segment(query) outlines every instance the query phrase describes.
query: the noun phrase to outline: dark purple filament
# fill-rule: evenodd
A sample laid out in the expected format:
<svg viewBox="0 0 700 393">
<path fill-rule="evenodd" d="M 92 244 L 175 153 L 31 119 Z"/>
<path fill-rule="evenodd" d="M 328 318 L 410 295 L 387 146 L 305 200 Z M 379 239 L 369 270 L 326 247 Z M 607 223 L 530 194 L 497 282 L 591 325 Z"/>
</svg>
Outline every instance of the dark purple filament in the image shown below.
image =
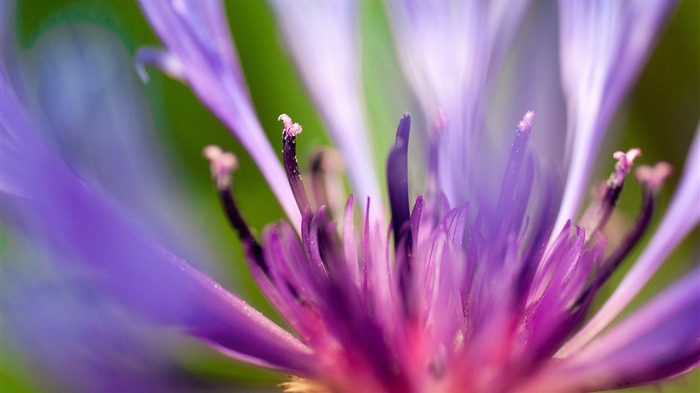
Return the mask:
<svg viewBox="0 0 700 393">
<path fill-rule="evenodd" d="M 296 133 L 285 130 L 283 133 L 283 157 L 284 165 L 288 180 L 297 204 L 301 213 L 309 204 L 308 199 L 298 166 L 296 148 Z"/>
<path fill-rule="evenodd" d="M 221 204 L 225 211 L 230 224 L 235 230 L 242 243 L 244 244 L 246 253 L 260 268 L 267 276 L 270 273 L 263 257 L 263 252 L 262 248 L 252 234 L 248 226 L 237 207 L 230 188 L 218 189 L 218 194 Z"/>
<path fill-rule="evenodd" d="M 413 245 L 413 237 L 412 233 L 408 191 L 408 148 L 410 129 L 410 116 L 406 113 L 401 119 L 397 128 L 395 143 L 389 154 L 387 161 L 387 177 L 389 198 L 391 210 L 393 227 L 396 267 L 398 274 L 399 289 L 404 306 L 404 311 L 409 317 L 412 313 L 409 305 L 413 302 L 409 298 L 410 294 Z"/>
</svg>

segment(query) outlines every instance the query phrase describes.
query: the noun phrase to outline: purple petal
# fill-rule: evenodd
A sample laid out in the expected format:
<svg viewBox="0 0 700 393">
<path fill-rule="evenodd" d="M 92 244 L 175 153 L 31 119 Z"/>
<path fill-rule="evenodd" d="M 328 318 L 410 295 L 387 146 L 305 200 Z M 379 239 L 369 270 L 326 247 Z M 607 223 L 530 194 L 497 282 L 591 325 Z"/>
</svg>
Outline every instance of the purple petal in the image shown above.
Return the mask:
<svg viewBox="0 0 700 393">
<path fill-rule="evenodd" d="M 364 205 L 367 196 L 376 201 L 381 200 L 372 151 L 367 140 L 369 129 L 367 124 L 362 87 L 361 63 L 357 14 L 357 1 L 272 1 L 271 5 L 291 54 L 322 118 L 345 162 L 353 162 L 346 168 L 355 194 Z M 378 205 L 372 211 L 374 219 L 384 216 Z"/>
<path fill-rule="evenodd" d="M 167 61 L 163 56 L 155 57 L 152 49 L 140 53 L 137 58 L 164 67 L 165 73 L 174 73 L 188 84 L 200 99 L 233 133 L 250 154 L 272 189 L 293 225 L 298 229 L 301 218 L 285 175 L 276 153 L 267 139 L 255 114 L 229 32 L 222 3 L 217 0 L 185 0 L 155 1 L 141 0 L 140 4 L 149 21 L 163 42 L 170 55 L 178 60 L 182 67 L 174 70 L 172 61 Z"/>
<path fill-rule="evenodd" d="M 613 294 L 585 327 L 560 350 L 559 355 L 565 356 L 573 353 L 585 345 L 613 321 L 639 292 L 653 275 L 669 254 L 678 244 L 700 221 L 700 209 L 697 204 L 700 199 L 700 165 L 700 125 L 687 159 L 682 178 L 669 207 L 654 236 Z"/>
<path fill-rule="evenodd" d="M 524 1 L 479 2 L 475 1 L 450 2 L 389 1 L 387 5 L 400 61 L 409 84 L 420 102 L 426 118 L 434 118 L 439 114 L 445 117 L 446 123 L 440 134 L 438 143 L 439 185 L 453 206 L 466 202 L 468 189 L 461 184 L 473 184 L 474 159 L 484 115 L 483 108 L 486 104 L 497 68 L 511 40 L 528 3 Z"/>
<path fill-rule="evenodd" d="M 153 138 L 154 134 L 141 84 L 130 70 L 132 59 L 117 36 L 101 28 L 85 24 L 63 24 L 42 34 L 28 52 L 22 56 L 24 73 L 22 80 L 27 103 L 32 105 L 31 116 L 44 144 L 61 156 L 62 160 L 103 194 L 109 197 L 130 213 L 130 218 L 148 229 L 149 233 L 181 254 L 189 256 L 202 255 L 202 247 L 198 247 L 198 238 L 182 220 L 188 216 L 188 205 L 181 199 L 159 149 Z M 14 87 L 18 81 L 12 81 Z"/>
<path fill-rule="evenodd" d="M 589 175 L 601 141 L 611 119 L 622 99 L 639 73 L 651 48 L 654 39 L 673 3 L 669 0 L 646 1 L 642 0 L 620 1 L 570 1 L 564 0 L 559 2 L 560 12 L 560 50 L 562 82 L 566 100 L 568 117 L 567 154 L 570 158 L 566 185 L 559 215 L 555 224 L 556 229 L 569 219 L 576 219 L 581 201 L 586 193 Z"/>
<path fill-rule="evenodd" d="M 559 79 L 552 76 L 560 73 L 558 58 L 558 30 L 557 9 L 548 2 L 533 2 L 520 30 L 512 46 L 512 50 L 504 62 L 503 69 L 496 79 L 492 101 L 489 105 L 487 132 L 482 137 L 477 159 L 478 170 L 475 175 L 480 188 L 494 188 L 483 193 L 488 197 L 498 194 L 497 188 L 500 184 L 489 180 L 502 177 L 508 146 L 504 141 L 511 141 L 514 122 L 531 109 L 537 114 L 529 142 L 542 165 L 542 170 L 556 172 L 556 178 L 562 176 L 559 169 L 565 155 L 561 147 L 565 142 L 565 107 Z M 553 200 L 559 201 L 560 196 L 553 194 Z"/>
<path fill-rule="evenodd" d="M 48 252 L 35 238 L 20 237 L 19 227 L 3 233 L 6 243 L 3 252 L 3 273 L 0 284 L 3 327 L 3 344 L 21 354 L 37 372 L 32 379 L 50 390 L 85 392 L 92 391 L 170 391 L 183 382 L 178 380 L 172 353 L 174 333 L 166 330 L 149 331 L 147 325 L 136 320 L 111 299 L 101 287 L 94 285 L 90 277 L 83 272 L 61 266 L 59 271 L 55 264 L 70 263 L 66 256 Z"/>
<path fill-rule="evenodd" d="M 186 70 L 179 58 L 171 53 L 159 48 L 151 48 L 145 47 L 138 50 L 136 57 L 136 66 L 137 72 L 143 83 L 149 83 L 149 77 L 145 67 L 146 65 L 154 67 L 165 73 L 172 78 L 183 81 L 186 76 Z"/>
<path fill-rule="evenodd" d="M 700 269 L 696 268 L 604 335 L 594 340 L 590 344 L 553 367 L 554 379 L 570 388 L 576 386 L 585 390 L 597 390 L 618 388 L 653 382 L 673 376 L 688 370 L 700 362 L 700 280 Z"/>
<path fill-rule="evenodd" d="M 93 284 L 113 295 L 129 308 L 154 321 L 183 327 L 193 333 L 238 354 L 243 358 L 272 367 L 301 371 L 309 371 L 308 350 L 298 340 L 176 256 L 153 241 L 115 208 L 106 202 L 39 143 L 32 134 L 33 127 L 3 74 L 0 83 L 2 134 L 0 142 L 2 172 L 3 218 L 10 220 L 20 219 L 27 224 L 37 241 L 45 242 L 52 252 L 67 256 L 71 268 L 92 271 Z"/>
</svg>

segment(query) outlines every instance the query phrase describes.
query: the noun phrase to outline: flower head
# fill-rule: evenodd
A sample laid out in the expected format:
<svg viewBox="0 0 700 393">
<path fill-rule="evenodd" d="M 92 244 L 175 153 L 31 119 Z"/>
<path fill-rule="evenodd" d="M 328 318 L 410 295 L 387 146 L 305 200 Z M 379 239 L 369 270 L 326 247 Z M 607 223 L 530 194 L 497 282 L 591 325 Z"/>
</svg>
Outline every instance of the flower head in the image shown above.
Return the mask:
<svg viewBox="0 0 700 393">
<path fill-rule="evenodd" d="M 37 212 L 46 238 L 69 256 L 106 274 L 104 288 L 128 307 L 162 324 L 174 324 L 232 358 L 295 374 L 282 388 L 290 392 L 560 392 L 609 389 L 656 382 L 696 368 L 700 357 L 698 267 L 618 323 L 613 323 L 674 247 L 698 224 L 700 135 L 695 138 L 679 187 L 659 229 L 614 294 L 587 320 L 600 290 L 646 233 L 662 184 L 672 171 L 668 163 L 638 167 L 636 175 L 644 193 L 638 217 L 628 229 L 611 228 L 610 220 L 633 165 L 641 156 L 640 148 L 614 152 L 609 180 L 581 218 L 577 216 L 595 156 L 610 119 L 639 70 L 669 5 L 665 2 L 563 2 L 559 3 L 561 75 L 567 113 L 566 143 L 560 158 L 566 164 L 564 181 L 533 144 L 540 116 L 530 109 L 513 120 L 507 138 L 490 151 L 486 109 L 501 65 L 529 6 L 528 2 L 387 2 L 387 11 L 403 76 L 416 99 L 415 113 L 399 116 L 393 144 L 387 149 L 383 175 L 374 172 L 358 51 L 357 2 L 271 2 L 301 74 L 346 167 L 352 192 L 344 195 L 338 173 L 328 165 L 329 153 L 317 153 L 307 172 L 296 157 L 303 127 L 285 113 L 277 118 L 283 125 L 280 162 L 256 118 L 219 1 L 140 1 L 140 5 L 166 49 L 143 48 L 137 55 L 138 71 L 145 77 L 144 65 L 153 65 L 188 85 L 244 146 L 260 169 L 287 215 L 287 220 L 268 226 L 258 237 L 234 199 L 240 185 L 232 180 L 238 164 L 236 156 L 212 144 L 203 149 L 223 211 L 243 246 L 248 266 L 259 288 L 292 329 L 289 333 L 186 263 L 90 188 L 39 140 L 18 88 L 2 73 L 3 159 L 2 190 L 19 208 Z M 609 242 L 605 232 L 621 231 L 619 242 Z M 72 220 L 77 204 L 82 208 L 78 220 Z"/>
</svg>

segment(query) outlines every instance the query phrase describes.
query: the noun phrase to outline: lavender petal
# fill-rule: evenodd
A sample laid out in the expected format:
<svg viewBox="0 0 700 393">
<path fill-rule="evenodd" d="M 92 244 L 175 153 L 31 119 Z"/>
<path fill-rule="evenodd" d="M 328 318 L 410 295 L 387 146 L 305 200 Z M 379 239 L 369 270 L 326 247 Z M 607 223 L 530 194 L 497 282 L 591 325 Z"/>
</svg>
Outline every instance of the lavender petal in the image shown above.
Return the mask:
<svg viewBox="0 0 700 393">
<path fill-rule="evenodd" d="M 700 199 L 700 184 L 698 180 L 700 176 L 700 127 L 699 127 L 687 159 L 682 178 L 667 211 L 655 234 L 634 265 L 614 292 L 598 312 L 559 352 L 560 357 L 570 355 L 585 345 L 604 329 L 618 316 L 649 280 L 670 253 L 677 245 L 700 221 L 700 209 L 697 204 Z"/>
<path fill-rule="evenodd" d="M 2 132 L 0 143 L 2 172 L 3 218 L 10 220 L 23 219 L 33 231 L 32 236 L 46 243 L 49 248 L 59 254 L 68 256 L 70 263 L 66 268 L 83 269 L 93 273 L 94 283 L 121 301 L 125 306 L 152 321 L 173 326 L 182 326 L 190 332 L 267 366 L 298 371 L 309 371 L 308 349 L 288 333 L 154 241 L 121 214 L 119 209 L 105 201 L 38 142 L 32 134 L 34 127 L 28 120 L 12 89 L 3 73 L 0 85 Z"/>
<path fill-rule="evenodd" d="M 458 206 L 466 202 L 470 191 L 461 184 L 473 184 L 475 157 L 485 114 L 483 110 L 489 97 L 496 71 L 528 5 L 528 1 L 458 2 L 433 2 L 391 1 L 386 2 L 400 62 L 408 82 L 419 101 L 426 118 L 444 117 L 446 121 L 438 142 L 439 187 L 447 196 L 452 206 Z"/>
<path fill-rule="evenodd" d="M 568 129 L 566 153 L 569 158 L 569 167 L 562 203 L 555 227 L 559 227 L 569 219 L 575 219 L 587 187 L 589 175 L 602 138 L 614 113 L 633 82 L 637 77 L 649 53 L 656 34 L 674 2 L 670 0 L 646 1 L 622 1 L 618 2 L 596 1 L 585 2 L 564 0 L 559 2 L 560 18 L 560 50 L 562 83 L 566 99 L 568 117 Z"/>
<path fill-rule="evenodd" d="M 336 146 L 346 162 L 354 162 L 346 169 L 355 194 L 363 205 L 366 197 L 381 201 L 377 175 L 377 170 L 373 162 L 371 148 L 368 142 L 369 130 L 365 113 L 362 83 L 358 20 L 357 16 L 359 3 L 344 0 L 340 1 L 270 1 L 286 43 L 308 90 Z M 372 210 L 373 218 L 383 217 L 379 205 Z"/>
<path fill-rule="evenodd" d="M 614 327 L 602 336 L 592 341 L 586 347 L 566 358 L 552 369 L 553 373 L 558 374 L 569 387 L 577 385 L 586 390 L 603 390 L 650 383 L 673 376 L 688 370 L 700 362 L 700 283 L 700 269 L 696 268 L 658 295 L 647 304 Z"/>
<path fill-rule="evenodd" d="M 141 0 L 139 4 L 153 27 L 172 56 L 178 59 L 184 72 L 177 75 L 185 80 L 202 102 L 228 127 L 250 154 L 275 194 L 291 222 L 298 228 L 301 219 L 294 197 L 286 181 L 286 175 L 274 150 L 265 135 L 255 113 L 226 23 L 222 2 L 217 0 L 185 0 L 157 1 Z M 141 60 L 151 60 L 147 54 L 142 51 Z M 164 70 L 167 72 L 174 72 L 171 67 Z M 171 64 L 160 61 L 160 65 Z"/>
</svg>

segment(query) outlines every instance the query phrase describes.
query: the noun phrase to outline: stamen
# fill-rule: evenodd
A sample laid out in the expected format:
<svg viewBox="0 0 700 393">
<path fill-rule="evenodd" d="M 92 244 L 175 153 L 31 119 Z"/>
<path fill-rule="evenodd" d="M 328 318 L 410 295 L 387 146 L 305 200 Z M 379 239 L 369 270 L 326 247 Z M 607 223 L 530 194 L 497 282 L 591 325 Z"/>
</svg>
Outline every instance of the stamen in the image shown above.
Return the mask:
<svg viewBox="0 0 700 393">
<path fill-rule="evenodd" d="M 411 255 L 412 244 L 412 240 L 410 224 L 410 213 L 408 193 L 408 146 L 410 130 L 410 116 L 406 113 L 400 121 L 397 130 L 395 142 L 394 146 L 390 152 L 387 161 L 387 171 L 388 187 L 392 216 L 395 247 L 397 247 L 404 241 L 407 248 L 408 255 Z"/>
<path fill-rule="evenodd" d="M 526 133 L 530 133 L 533 120 L 534 120 L 535 112 L 530 110 L 531 111 L 526 112 L 526 113 L 522 119 L 518 124 L 518 131 L 521 132 Z"/>
<path fill-rule="evenodd" d="M 268 275 L 268 269 L 263 257 L 263 250 L 252 234 L 247 224 L 243 218 L 236 204 L 231 191 L 231 175 L 237 166 L 237 158 L 231 153 L 222 151 L 218 146 L 211 145 L 204 148 L 203 153 L 206 158 L 209 159 L 212 176 L 215 182 L 219 199 L 228 219 L 244 246 L 247 256 L 258 265 L 264 274 Z"/>
<path fill-rule="evenodd" d="M 444 110 L 439 108 L 430 115 L 430 123 L 428 137 L 428 151 L 426 189 L 425 195 L 430 198 L 439 198 L 439 177 L 438 173 L 439 161 L 439 141 L 445 133 L 449 126 L 449 120 Z"/>
<path fill-rule="evenodd" d="M 510 212 L 514 201 L 516 188 L 521 171 L 523 158 L 524 158 L 533 120 L 535 115 L 533 111 L 528 111 L 518 124 L 515 139 L 512 146 L 501 188 L 501 192 L 499 198 L 497 206 L 497 211 L 505 217 L 510 215 L 504 212 Z"/>
<path fill-rule="evenodd" d="M 300 173 L 297 160 L 296 147 L 296 136 L 302 132 L 302 127 L 297 123 L 293 123 L 291 118 L 285 114 L 278 116 L 278 120 L 283 122 L 284 126 L 283 135 L 283 158 L 286 174 L 300 212 L 302 212 L 309 204 L 307 196 Z"/>
<path fill-rule="evenodd" d="M 234 154 L 229 152 L 223 152 L 218 146 L 210 145 L 203 149 L 203 154 L 210 162 L 210 168 L 212 176 L 216 183 L 216 186 L 218 190 L 229 188 L 231 184 L 231 173 L 238 167 L 238 161 Z"/>
<path fill-rule="evenodd" d="M 634 162 L 641 154 L 641 150 L 637 148 L 634 148 L 627 151 L 627 153 L 620 151 L 616 151 L 612 156 L 618 161 L 615 166 L 615 173 L 612 174 L 609 180 L 609 186 L 616 186 L 621 187 L 625 177 L 629 172 Z"/>
<path fill-rule="evenodd" d="M 612 173 L 607 183 L 607 188 L 601 202 L 599 210 L 596 217 L 593 221 L 589 235 L 605 226 L 620 196 L 624 183 L 624 178 L 629 172 L 636 158 L 641 155 L 641 150 L 637 148 L 634 148 L 625 153 L 621 151 L 614 152 L 613 157 L 619 161 L 615 165 L 615 172 Z"/>
<path fill-rule="evenodd" d="M 413 315 L 410 304 L 412 257 L 413 239 L 410 218 L 410 213 L 408 191 L 408 148 L 410 129 L 410 116 L 406 113 L 401 119 L 397 129 L 395 143 L 389 154 L 387 161 L 387 177 L 389 197 L 392 216 L 396 262 L 395 266 L 398 271 L 398 280 L 399 290 L 403 303 L 405 315 L 409 317 Z"/>
<path fill-rule="evenodd" d="M 638 168 L 635 172 L 635 179 L 653 192 L 658 192 L 666 179 L 673 173 L 673 167 L 668 162 L 659 162 L 652 167 L 645 165 Z"/>
<path fill-rule="evenodd" d="M 328 148 L 321 148 L 312 152 L 309 159 L 311 191 L 316 206 L 319 207 L 323 205 L 329 206 L 332 212 L 331 216 L 339 217 L 341 212 L 345 209 L 346 196 L 343 183 L 342 174 L 342 161 L 335 150 Z"/>
<path fill-rule="evenodd" d="M 625 259 L 644 234 L 649 227 L 655 206 L 656 198 L 661 187 L 666 178 L 672 173 L 672 166 L 665 162 L 660 162 L 653 166 L 642 166 L 635 171 L 635 176 L 642 185 L 642 189 L 643 199 L 639 214 L 634 224 L 620 244 L 601 264 L 594 282 L 584 292 L 584 296 L 587 291 L 597 291 L 610 277 Z"/>
<path fill-rule="evenodd" d="M 432 143 L 438 140 L 443 132 L 447 129 L 448 125 L 448 119 L 445 111 L 441 109 L 437 109 L 436 111 L 431 114 L 430 119 L 429 137 Z"/>
<path fill-rule="evenodd" d="M 319 149 L 314 151 L 309 158 L 311 179 L 312 195 L 317 207 L 324 205 L 328 205 L 328 197 L 325 185 L 325 178 L 327 170 L 326 165 L 326 155 L 324 150 Z"/>
</svg>

